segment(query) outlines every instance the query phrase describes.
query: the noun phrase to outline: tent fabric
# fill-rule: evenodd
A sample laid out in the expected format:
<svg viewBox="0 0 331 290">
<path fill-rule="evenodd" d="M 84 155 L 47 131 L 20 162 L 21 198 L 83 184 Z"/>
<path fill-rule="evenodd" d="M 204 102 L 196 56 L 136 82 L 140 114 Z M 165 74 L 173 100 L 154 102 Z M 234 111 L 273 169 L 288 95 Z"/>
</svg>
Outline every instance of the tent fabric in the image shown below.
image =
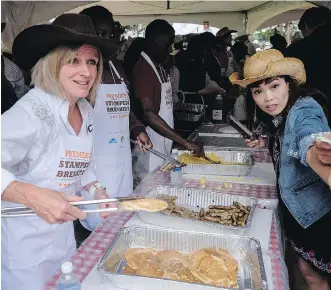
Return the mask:
<svg viewBox="0 0 331 290">
<path fill-rule="evenodd" d="M 146 24 L 156 18 L 162 18 L 172 23 L 190 23 L 203 24 L 204 21 L 209 21 L 210 26 L 221 28 L 227 26 L 238 31 L 240 34 L 245 33 L 251 33 L 255 30 L 262 27 L 271 17 L 280 24 L 285 18 L 287 22 L 291 17 L 300 17 L 300 13 L 292 13 L 292 16 L 286 12 L 290 10 L 301 10 L 301 12 L 314 5 L 305 1 L 202 1 L 143 1 L 137 1 L 125 0 L 123 1 L 2 1 L 2 19 L 7 19 L 7 26 L 2 35 L 3 45 L 10 49 L 13 41 L 17 34 L 24 29 L 32 25 L 47 21 L 65 12 L 78 12 L 87 7 L 95 5 L 100 5 L 104 6 L 112 12 L 115 19 L 120 21 L 124 25 L 145 23 Z M 319 4 L 330 5 L 330 1 L 322 1 L 320 2 L 314 2 Z M 286 15 L 287 18 L 281 17 Z"/>
</svg>

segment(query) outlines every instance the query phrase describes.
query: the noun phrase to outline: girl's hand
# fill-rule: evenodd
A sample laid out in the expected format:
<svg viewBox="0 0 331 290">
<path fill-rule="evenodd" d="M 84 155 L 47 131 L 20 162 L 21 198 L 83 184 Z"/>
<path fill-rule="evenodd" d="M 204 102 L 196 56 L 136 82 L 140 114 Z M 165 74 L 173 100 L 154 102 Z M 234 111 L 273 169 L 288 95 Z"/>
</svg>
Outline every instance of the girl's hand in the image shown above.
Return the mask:
<svg viewBox="0 0 331 290">
<path fill-rule="evenodd" d="M 258 138 L 260 139 L 253 139 L 255 140 L 247 139 L 244 140 L 245 144 L 251 148 L 264 148 L 266 145 L 265 140 L 262 138 Z"/>
<path fill-rule="evenodd" d="M 314 144 L 317 157 L 322 163 L 326 165 L 330 165 L 331 163 L 331 146 L 329 143 L 321 141 L 316 141 L 312 144 Z"/>
</svg>

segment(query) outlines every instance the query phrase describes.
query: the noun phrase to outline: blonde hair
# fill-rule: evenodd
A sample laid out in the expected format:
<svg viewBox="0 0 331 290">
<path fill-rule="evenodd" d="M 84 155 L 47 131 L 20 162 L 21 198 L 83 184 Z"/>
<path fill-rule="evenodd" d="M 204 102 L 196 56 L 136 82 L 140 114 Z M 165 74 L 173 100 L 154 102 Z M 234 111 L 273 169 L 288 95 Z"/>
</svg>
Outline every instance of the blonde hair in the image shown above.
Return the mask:
<svg viewBox="0 0 331 290">
<path fill-rule="evenodd" d="M 33 68 L 31 78 L 32 79 L 31 83 L 37 87 L 50 94 L 66 98 L 66 95 L 61 84 L 59 80 L 59 76 L 60 70 L 62 66 L 71 62 L 74 58 L 79 47 L 60 46 L 50 52 L 45 56 L 40 59 Z M 88 97 L 87 97 L 92 104 L 94 104 L 96 96 L 98 86 L 101 82 L 103 70 L 103 62 L 102 55 L 98 49 L 98 54 L 97 75 L 93 85 L 90 90 Z"/>
</svg>

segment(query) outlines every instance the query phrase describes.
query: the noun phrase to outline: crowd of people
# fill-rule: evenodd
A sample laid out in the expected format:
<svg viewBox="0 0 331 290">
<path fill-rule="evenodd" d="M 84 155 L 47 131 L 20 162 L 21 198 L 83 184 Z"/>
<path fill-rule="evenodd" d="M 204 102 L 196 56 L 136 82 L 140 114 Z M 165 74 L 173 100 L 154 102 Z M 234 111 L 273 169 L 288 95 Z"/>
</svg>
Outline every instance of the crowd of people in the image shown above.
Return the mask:
<svg viewBox="0 0 331 290">
<path fill-rule="evenodd" d="M 207 32 L 191 37 L 186 50 L 179 44 L 174 44 L 175 31 L 167 21 L 160 19 L 154 20 L 147 26 L 144 38 L 131 39 L 119 47 L 120 27 L 114 20 L 111 12 L 101 6 L 93 6 L 75 14 L 64 14 L 56 18 L 53 23 L 31 26 L 20 33 L 13 42 L 12 61 L 2 55 L 2 123 L 1 146 L 2 180 L 1 185 L 2 203 L 5 207 L 22 204 L 36 212 L 36 217 L 2 219 L 2 286 L 4 290 L 41 290 L 63 261 L 67 261 L 76 249 L 76 241 L 93 229 L 92 223 L 82 210 L 68 203 L 85 199 L 101 199 L 132 194 L 134 184 L 134 175 L 151 172 L 163 163 L 162 159 L 147 152 L 142 147 L 153 148 L 169 156 L 174 143 L 200 156 L 204 155 L 203 144 L 189 141 L 175 130 L 174 103 L 181 101 L 182 94 L 190 93 L 186 101 L 208 103 L 217 95 L 222 94 L 227 112 L 237 109 L 245 110 L 245 119 L 257 138 L 245 141 L 249 147 L 268 147 L 274 164 L 283 226 L 290 246 L 297 254 L 299 269 L 309 290 L 330 290 L 331 260 L 330 237 L 324 234 L 331 225 L 331 146 L 324 142 L 315 142 L 311 134 L 330 131 L 331 83 L 327 80 L 331 57 L 327 57 L 331 39 L 331 10 L 315 6 L 304 13 L 298 25 L 305 38 L 289 46 L 277 34 L 271 39 L 273 49 L 256 52 L 247 34 L 232 40 L 232 30 L 225 26 L 215 35 Z M 76 240 L 72 221 L 79 219 L 82 223 L 75 221 Z M 138 144 L 134 149 L 130 144 L 132 140 Z M 110 202 L 101 207 L 114 207 Z M 103 213 L 104 218 L 110 215 Z"/>
</svg>

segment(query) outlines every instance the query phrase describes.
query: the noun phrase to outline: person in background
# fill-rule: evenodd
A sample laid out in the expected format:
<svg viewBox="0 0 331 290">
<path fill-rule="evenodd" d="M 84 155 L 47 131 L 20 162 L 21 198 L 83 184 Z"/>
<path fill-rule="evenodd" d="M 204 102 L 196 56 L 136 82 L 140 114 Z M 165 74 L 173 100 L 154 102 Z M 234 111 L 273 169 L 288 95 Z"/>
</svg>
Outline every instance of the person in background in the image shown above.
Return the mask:
<svg viewBox="0 0 331 290">
<path fill-rule="evenodd" d="M 242 35 L 235 38 L 235 41 L 243 44 L 247 46 L 247 52 L 248 56 L 251 56 L 255 54 L 256 52 L 255 46 L 254 45 L 249 39 L 250 34 L 244 34 L 246 35 Z"/>
<path fill-rule="evenodd" d="M 325 234 L 331 223 L 331 167 L 321 162 L 321 155 L 318 150 L 322 145 L 315 142 L 312 133 L 331 132 L 322 106 L 303 89 L 298 87 L 306 81 L 306 76 L 303 63 L 299 60 L 294 58 L 284 58 L 282 53 L 273 49 L 264 51 L 258 52 L 246 60 L 244 68 L 244 77 L 240 78 L 238 74 L 233 74 L 230 78 L 232 83 L 248 89 L 248 99 L 269 116 L 270 123 L 264 123 L 264 132 L 268 137 L 268 144 L 277 177 L 277 187 L 280 198 L 280 205 L 285 233 L 291 246 L 297 253 L 301 273 L 305 279 L 308 290 L 329 290 L 328 282 L 331 272 L 331 255 L 330 248 L 331 240 L 330 236 Z M 259 145 L 259 140 L 245 140 L 249 147 L 255 147 Z"/>
<path fill-rule="evenodd" d="M 131 83 L 132 73 L 134 68 L 141 56 L 141 52 L 144 50 L 145 44 L 145 39 L 146 38 L 138 37 L 131 40 L 129 40 L 122 46 L 127 46 L 127 49 L 124 55 L 123 60 L 123 68 L 125 72 L 125 73 L 130 81 Z M 130 42 L 128 47 L 127 42 Z"/>
<path fill-rule="evenodd" d="M 128 88 L 128 81 L 117 59 L 117 55 L 113 54 L 111 58 L 105 59 L 102 83 L 99 87 L 95 105 L 94 144 L 97 177 L 104 185 L 108 194 L 110 197 L 127 196 L 131 194 L 133 190 L 132 163 L 130 140 L 130 136 L 141 144 L 151 149 L 152 145 L 144 126 L 136 117 L 130 109 L 130 100 Z M 100 6 L 94 6 L 79 12 L 90 17 L 98 34 L 106 39 L 115 46 L 117 45 L 116 40 L 113 36 L 112 19 L 112 13 L 105 8 Z M 102 10 L 104 17 L 99 18 L 97 11 Z M 102 31 L 112 32 L 110 33 L 99 33 Z"/>
<path fill-rule="evenodd" d="M 203 59 L 208 75 L 212 81 L 215 81 L 218 85 L 220 87 L 227 90 L 231 87 L 231 83 L 230 83 L 228 78 L 225 74 L 225 72 L 222 68 L 220 63 L 218 59 L 219 49 L 219 43 L 217 38 L 213 34 L 209 32 L 201 33 L 201 40 L 206 46 L 205 53 Z"/>
<path fill-rule="evenodd" d="M 173 109 L 172 90 L 169 78 L 162 65 L 166 60 L 170 52 L 172 44 L 174 43 L 175 33 L 173 27 L 164 20 L 158 19 L 153 21 L 147 26 L 145 34 L 146 45 L 140 57 L 133 70 L 132 77 L 132 89 L 134 93 L 134 99 L 137 116 L 145 122 L 147 127 L 147 132 L 151 139 L 154 148 L 164 154 L 170 155 L 173 141 L 184 147 L 185 149 L 194 151 L 200 157 L 203 153 L 202 146 L 184 139 L 173 130 L 174 123 L 173 114 Z M 156 156 L 146 153 L 138 158 L 138 164 L 142 165 L 145 171 L 150 172 L 154 170 L 164 162 L 162 159 Z"/>
<path fill-rule="evenodd" d="M 231 47 L 231 51 L 234 57 L 236 62 L 238 65 L 239 71 L 238 71 L 241 76 L 243 73 L 244 61 L 245 63 L 246 56 L 248 56 L 248 48 L 244 43 L 240 42 L 235 42 L 235 44 Z"/>
<path fill-rule="evenodd" d="M 230 30 L 228 27 L 224 27 L 218 31 L 216 35 L 218 42 L 219 51 L 218 55 L 218 59 L 220 63 L 222 70 L 222 74 L 224 74 L 229 77 L 233 72 L 238 72 L 238 66 L 230 49 L 232 45 L 233 38 L 232 37 L 232 33 L 236 33 L 238 31 L 234 30 Z"/>
<path fill-rule="evenodd" d="M 112 53 L 114 47 L 106 40 L 97 36 L 90 17 L 78 14 L 63 14 L 54 20 L 52 24 L 32 26 L 21 32 L 13 42 L 13 56 L 19 66 L 28 71 L 32 70 L 32 83 L 35 87 L 24 96 L 10 109 L 2 115 L 1 154 L 1 166 L 2 176 L 1 191 L 2 207 L 9 207 L 23 205 L 33 210 L 37 216 L 3 219 L 1 223 L 2 229 L 2 290 L 43 290 L 47 282 L 64 261 L 69 261 L 76 247 L 72 220 L 87 218 L 87 214 L 68 203 L 83 200 L 75 194 L 84 188 L 88 193 L 90 199 L 104 199 L 108 197 L 102 185 L 97 180 L 91 162 L 92 156 L 93 108 L 86 99 L 94 100 L 102 74 L 102 54 Z M 108 207 L 112 204 L 104 204 L 100 207 Z"/>
<path fill-rule="evenodd" d="M 17 100 L 27 93 L 29 89 L 25 84 L 25 80 L 22 72 L 18 66 L 6 57 L 3 55 L 1 55 L 1 72 L 3 84 L 2 91 L 2 96 L 1 100 L 2 106 L 1 114 L 8 110 L 11 106 L 15 104 Z M 1 22 L 1 32 L 3 32 L 6 26 L 6 22 Z M 8 81 L 12 88 L 12 90 L 8 85 Z"/>
<path fill-rule="evenodd" d="M 286 41 L 285 37 L 279 34 L 275 34 L 270 37 L 270 43 L 271 43 L 273 47 L 271 48 L 278 50 L 284 54 L 286 50 L 287 45 L 287 41 Z"/>
<path fill-rule="evenodd" d="M 299 22 L 299 28 L 303 34 L 304 38 L 290 45 L 285 51 L 285 55 L 289 57 L 295 57 L 299 59 L 304 63 L 307 77 L 306 87 L 317 89 L 325 94 L 330 102 L 328 108 L 331 112 L 331 84 L 329 76 L 330 75 L 331 61 L 330 53 L 331 47 L 331 10 L 325 7 L 314 7 L 305 11 Z M 329 124 L 331 124 L 331 117 L 329 120 Z"/>
<path fill-rule="evenodd" d="M 122 26 L 119 21 L 115 21 L 114 23 L 113 34 L 113 38 L 115 39 L 115 43 L 120 44 L 122 43 L 121 35 L 122 37 L 122 35 L 125 31 L 125 27 Z"/>
<path fill-rule="evenodd" d="M 14 89 L 12 85 L 8 80 L 6 77 L 4 70 L 4 58 L 5 57 L 1 56 L 1 114 L 2 114 L 8 110 L 16 103 L 17 99 L 17 97 Z"/>
<path fill-rule="evenodd" d="M 204 62 L 204 58 L 206 54 L 210 52 L 210 48 L 204 40 L 205 39 L 204 34 L 200 34 L 195 36 L 190 39 L 185 55 L 185 60 L 178 64 L 178 68 L 180 73 L 179 89 L 184 92 L 188 92 L 197 93 L 199 100 L 201 95 L 206 96 L 210 95 L 214 96 L 223 91 L 218 85 L 215 81 L 211 80 L 207 72 L 206 66 Z M 193 101 L 192 103 L 197 103 Z"/>
</svg>

